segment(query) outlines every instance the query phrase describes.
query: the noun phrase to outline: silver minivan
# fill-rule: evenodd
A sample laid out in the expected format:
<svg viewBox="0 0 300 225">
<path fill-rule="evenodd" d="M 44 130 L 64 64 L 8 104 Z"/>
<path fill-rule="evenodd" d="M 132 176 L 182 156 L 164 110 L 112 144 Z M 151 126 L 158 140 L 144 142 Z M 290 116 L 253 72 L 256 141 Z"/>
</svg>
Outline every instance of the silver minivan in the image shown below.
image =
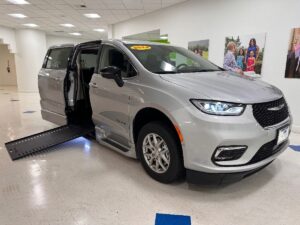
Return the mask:
<svg viewBox="0 0 300 225">
<path fill-rule="evenodd" d="M 183 48 L 164 44 L 134 41 L 106 40 L 108 41 L 96 41 L 73 45 L 54 46 L 48 50 L 43 66 L 39 74 L 39 89 L 41 100 L 41 110 L 43 118 L 59 125 L 74 124 L 94 126 L 96 141 L 122 154 L 140 160 L 146 172 L 154 179 L 164 183 L 169 183 L 185 176 L 190 183 L 215 183 L 228 182 L 239 179 L 254 173 L 266 166 L 279 156 L 287 147 L 289 143 L 288 138 L 291 126 L 291 118 L 285 98 L 279 89 L 258 79 L 226 71 L 206 60 Z"/>
</svg>

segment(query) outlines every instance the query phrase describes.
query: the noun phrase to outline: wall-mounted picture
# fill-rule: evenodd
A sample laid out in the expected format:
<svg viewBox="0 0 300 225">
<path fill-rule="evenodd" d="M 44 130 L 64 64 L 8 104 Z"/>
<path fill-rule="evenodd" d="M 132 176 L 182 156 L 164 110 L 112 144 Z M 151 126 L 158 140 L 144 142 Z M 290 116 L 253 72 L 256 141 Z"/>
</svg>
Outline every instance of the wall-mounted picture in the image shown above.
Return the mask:
<svg viewBox="0 0 300 225">
<path fill-rule="evenodd" d="M 288 52 L 287 57 L 286 67 L 285 74 L 285 78 L 300 78 L 300 28 L 294 28 L 296 29 L 292 29 L 290 39 Z"/>
<path fill-rule="evenodd" d="M 225 50 L 224 63 L 223 65 L 224 69 L 240 73 L 240 74 L 253 75 L 251 76 L 257 75 L 261 75 L 261 70 L 263 61 L 264 51 L 265 45 L 266 33 L 261 33 L 259 34 L 234 36 L 226 37 L 225 46 Z"/>
<path fill-rule="evenodd" d="M 188 49 L 201 56 L 206 59 L 208 59 L 209 51 L 209 41 L 208 39 L 206 40 L 192 41 L 188 43 Z"/>
</svg>

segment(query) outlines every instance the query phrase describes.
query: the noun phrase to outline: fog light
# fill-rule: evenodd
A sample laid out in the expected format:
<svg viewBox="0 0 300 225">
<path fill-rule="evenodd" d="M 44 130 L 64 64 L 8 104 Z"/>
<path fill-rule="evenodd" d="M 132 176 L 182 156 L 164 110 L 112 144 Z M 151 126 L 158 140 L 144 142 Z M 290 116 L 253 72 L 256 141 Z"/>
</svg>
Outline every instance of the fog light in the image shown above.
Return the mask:
<svg viewBox="0 0 300 225">
<path fill-rule="evenodd" d="M 243 155 L 247 148 L 247 146 L 219 146 L 216 150 L 213 157 L 214 161 L 227 161 L 236 160 L 240 158 Z"/>
</svg>

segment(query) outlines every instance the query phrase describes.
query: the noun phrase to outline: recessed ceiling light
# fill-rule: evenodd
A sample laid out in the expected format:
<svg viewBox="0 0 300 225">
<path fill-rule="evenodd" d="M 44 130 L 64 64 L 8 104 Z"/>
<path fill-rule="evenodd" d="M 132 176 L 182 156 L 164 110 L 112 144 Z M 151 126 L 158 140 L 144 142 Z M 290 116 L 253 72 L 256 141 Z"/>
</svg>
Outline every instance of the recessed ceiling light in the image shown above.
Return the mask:
<svg viewBox="0 0 300 225">
<path fill-rule="evenodd" d="M 21 5 L 26 4 L 30 4 L 30 3 L 24 0 L 6 0 L 9 2 L 13 4 L 20 4 Z"/>
<path fill-rule="evenodd" d="M 7 14 L 10 16 L 17 18 L 26 18 L 27 16 L 23 14 L 18 13 L 15 13 L 11 14 Z"/>
<path fill-rule="evenodd" d="M 85 17 L 90 18 L 100 18 L 101 16 L 96 13 L 86 13 L 88 14 L 83 14 Z"/>
<path fill-rule="evenodd" d="M 76 27 L 72 24 L 71 24 L 65 23 L 67 24 L 59 24 L 62 26 L 71 28 L 72 27 Z"/>
<path fill-rule="evenodd" d="M 26 23 L 28 24 L 23 24 L 24 26 L 31 27 L 38 27 L 38 25 L 33 23 Z"/>
<path fill-rule="evenodd" d="M 96 28 L 98 29 L 93 29 L 93 31 L 102 32 L 106 31 L 104 30 L 106 29 Z"/>
<path fill-rule="evenodd" d="M 81 36 L 82 34 L 78 32 L 74 32 L 72 33 L 68 33 L 71 35 L 77 36 Z"/>
</svg>

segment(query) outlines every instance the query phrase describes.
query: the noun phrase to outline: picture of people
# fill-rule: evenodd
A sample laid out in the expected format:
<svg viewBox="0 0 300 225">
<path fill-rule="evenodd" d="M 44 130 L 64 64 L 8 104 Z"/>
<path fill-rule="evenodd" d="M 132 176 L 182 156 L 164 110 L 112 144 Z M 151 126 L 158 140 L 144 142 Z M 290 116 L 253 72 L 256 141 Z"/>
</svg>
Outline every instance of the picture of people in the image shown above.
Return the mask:
<svg viewBox="0 0 300 225">
<path fill-rule="evenodd" d="M 235 36 L 230 37 L 226 37 L 224 62 L 223 65 L 224 69 L 242 74 L 254 75 L 256 74 L 261 75 L 261 70 L 262 66 L 266 33 L 261 33 L 263 34 L 258 34 L 241 36 L 233 37 Z"/>
<path fill-rule="evenodd" d="M 300 78 L 300 28 L 294 28 L 296 29 L 292 29 L 289 45 L 289 47 L 287 57 L 286 67 L 285 74 L 285 78 Z"/>
<path fill-rule="evenodd" d="M 242 48 L 240 48 L 238 52 L 238 54 L 236 60 L 238 67 L 243 70 L 244 68 L 245 54 L 245 50 Z"/>
<path fill-rule="evenodd" d="M 206 40 L 192 41 L 188 43 L 188 49 L 194 52 L 194 53 L 199 55 L 206 59 L 208 59 L 209 49 L 209 41 L 208 39 Z"/>
</svg>

